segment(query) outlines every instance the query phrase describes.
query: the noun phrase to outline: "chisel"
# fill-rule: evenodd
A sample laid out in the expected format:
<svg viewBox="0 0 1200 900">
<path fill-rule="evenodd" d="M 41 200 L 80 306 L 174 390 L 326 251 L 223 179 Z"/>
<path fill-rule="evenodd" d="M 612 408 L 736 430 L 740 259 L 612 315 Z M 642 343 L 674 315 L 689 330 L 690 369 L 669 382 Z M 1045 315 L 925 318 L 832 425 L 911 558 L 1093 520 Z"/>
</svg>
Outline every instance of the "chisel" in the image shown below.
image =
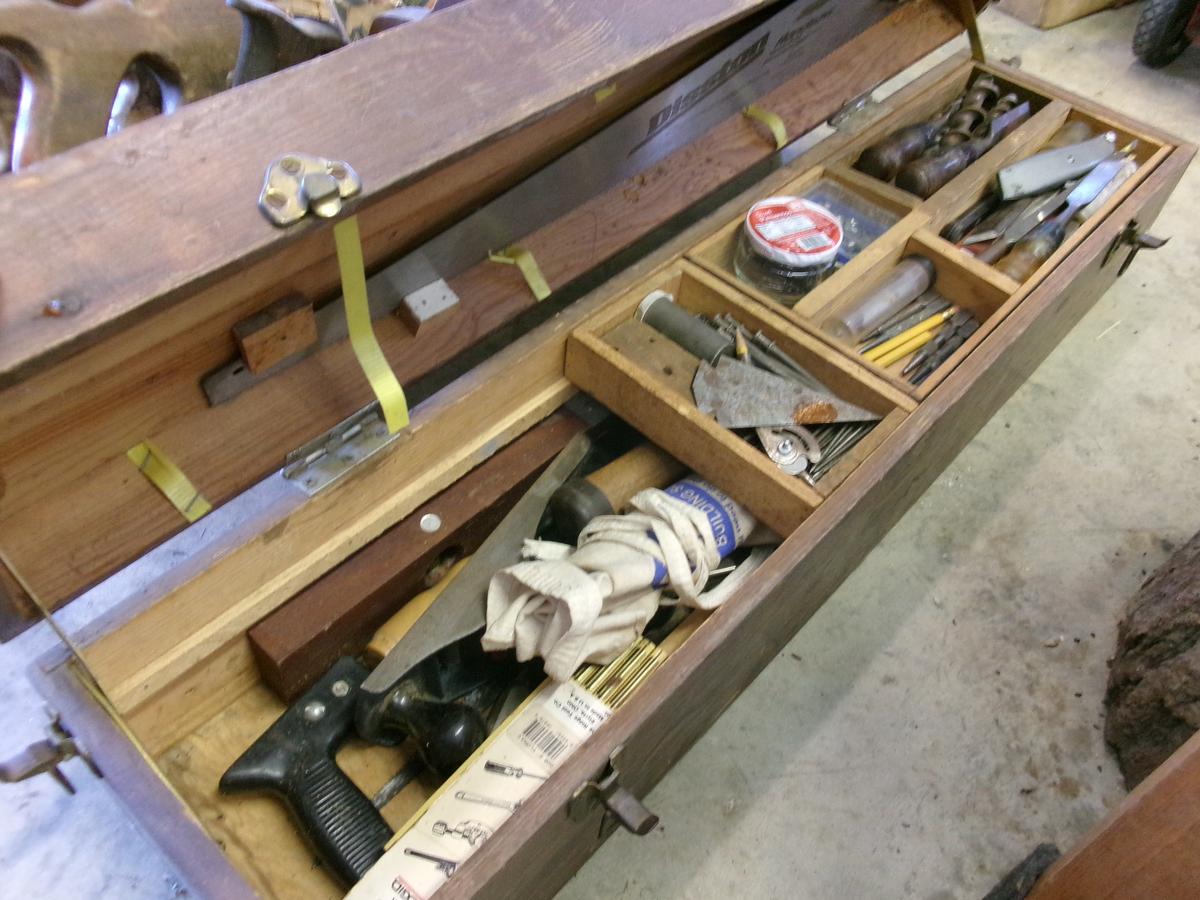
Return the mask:
<svg viewBox="0 0 1200 900">
<path fill-rule="evenodd" d="M 1061 213 L 1045 221 L 1015 246 L 1011 252 L 996 264 L 996 269 L 1019 282 L 1026 280 L 1041 264 L 1047 260 L 1062 243 L 1065 237 L 1067 225 L 1077 210 L 1092 202 L 1120 170 L 1124 163 L 1124 156 L 1115 155 L 1100 163 L 1070 191 L 1066 199 L 1066 206 Z"/>
</svg>

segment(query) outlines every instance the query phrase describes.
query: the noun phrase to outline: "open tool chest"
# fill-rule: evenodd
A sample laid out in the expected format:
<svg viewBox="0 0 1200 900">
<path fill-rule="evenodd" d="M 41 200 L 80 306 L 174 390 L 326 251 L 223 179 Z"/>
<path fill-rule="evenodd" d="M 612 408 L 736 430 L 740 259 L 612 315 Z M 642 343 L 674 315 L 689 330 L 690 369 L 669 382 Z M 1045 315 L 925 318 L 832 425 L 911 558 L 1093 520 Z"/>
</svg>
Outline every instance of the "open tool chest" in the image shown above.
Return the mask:
<svg viewBox="0 0 1200 900">
<path fill-rule="evenodd" d="M 130 216 L 150 201 L 158 225 L 190 216 L 189 193 L 214 197 L 204 226 L 182 225 L 174 258 L 134 266 L 116 257 L 104 286 L 120 295 L 119 314 L 31 320 L 53 290 L 87 292 L 41 272 L 28 297 L 3 350 L 0 541 L 14 623 L 23 602 L 49 610 L 66 643 L 31 673 L 66 729 L 203 896 L 324 897 L 344 894 L 272 797 L 219 794 L 217 780 L 312 681 L 302 673 L 363 649 L 372 631 L 421 585 L 396 580 L 387 560 L 401 550 L 432 567 L 450 546 L 477 548 L 526 475 L 580 427 L 562 407 L 584 393 L 683 466 L 725 491 L 781 539 L 759 569 L 713 613 L 695 612 L 661 643 L 662 663 L 442 884 L 438 897 L 551 896 L 617 825 L 595 785 L 642 797 L 753 679 L 1124 269 L 1188 164 L 1195 149 L 1114 109 L 1066 93 L 1028 73 L 959 53 L 863 109 L 847 104 L 974 24 L 973 6 L 935 0 L 835 5 L 864 16 L 799 71 L 752 100 L 758 118 L 736 112 L 669 155 L 553 220 L 513 236 L 554 290 L 538 303 L 519 267 L 485 260 L 448 279 L 459 309 L 413 326 L 388 313 L 375 321 L 379 342 L 406 390 L 432 378 L 405 427 L 389 438 L 364 380 L 345 338 L 211 406 L 200 381 L 235 355 L 233 327 L 296 291 L 312 301 L 336 292 L 337 272 L 328 225 L 314 219 L 280 232 L 255 209 L 266 164 L 289 152 L 315 153 L 354 164 L 366 188 L 348 207 L 362 217 L 366 266 L 374 272 L 479 205 L 454 193 L 490 137 L 505 148 L 489 176 L 494 194 L 548 161 L 723 47 L 755 33 L 789 5 L 723 2 L 605 4 L 475 0 L 253 85 L 273 148 L 203 131 L 238 107 L 239 89 L 69 153 L 0 190 L 0 205 L 66 201 L 72 186 L 145 156 L 154 164 L 218 155 L 251 171 L 176 189 L 159 181 L 121 202 Z M 702 363 L 645 323 L 641 310 L 655 290 L 693 316 L 731 320 L 799 365 L 876 424 L 814 480 L 795 477 L 699 407 L 690 389 Z M 1038 151 L 1069 121 L 1106 134 L 1137 163 L 1130 177 L 1023 278 L 1011 277 L 945 239 L 943 231 L 987 194 L 1001 169 Z M 491 97 L 444 101 L 445 120 L 479 139 L 439 151 L 440 132 L 376 110 L 370 142 L 353 125 L 370 117 L 342 106 L 322 123 L 319 100 L 361 94 L 358 80 L 372 64 L 404 70 L 403 51 L 468 37 L 499 53 L 505 40 L 547 53 L 546 82 L 498 113 Z M 818 191 L 871 204 L 885 222 L 811 292 L 789 305 L 738 276 L 733 257 L 744 217 L 757 201 Z M 924 199 L 854 168 L 864 150 L 902 127 L 927 121 L 984 76 L 1028 106 L 1026 117 Z M 902 372 L 908 357 L 867 357 L 823 325 L 914 255 L 930 261 L 936 290 L 975 325 L 918 385 Z M 189 526 L 125 456 L 140 441 L 155 442 L 215 506 Z M 406 749 L 347 742 L 336 762 L 370 796 L 404 765 Z M 267 622 L 315 622 L 331 596 L 343 616 L 303 645 L 320 659 L 291 659 L 260 634 Z M 439 379 L 437 365 L 539 309 L 542 321 Z M 420 811 L 433 789 L 415 780 L 381 809 L 395 830 Z M 483 471 L 491 492 L 477 521 L 462 521 L 464 484 Z M 16 483 L 49 444 L 44 503 Z M 373 433 L 379 441 L 335 471 L 321 469 L 336 448 Z M 414 145 L 401 173 L 381 148 L 400 131 Z M 122 427 L 107 430 L 72 404 L 108 405 Z M 72 246 L 94 263 L 107 245 L 82 233 Z M 488 31 L 502 21 L 522 21 L 522 38 Z M 592 28 L 603 40 L 574 50 L 570 39 Z M 816 20 L 827 3 L 791 4 Z M 622 17 L 643 35 L 620 40 Z M 372 580 L 349 574 L 371 558 Z M 668 29 L 672 16 L 697 27 Z"/>
</svg>

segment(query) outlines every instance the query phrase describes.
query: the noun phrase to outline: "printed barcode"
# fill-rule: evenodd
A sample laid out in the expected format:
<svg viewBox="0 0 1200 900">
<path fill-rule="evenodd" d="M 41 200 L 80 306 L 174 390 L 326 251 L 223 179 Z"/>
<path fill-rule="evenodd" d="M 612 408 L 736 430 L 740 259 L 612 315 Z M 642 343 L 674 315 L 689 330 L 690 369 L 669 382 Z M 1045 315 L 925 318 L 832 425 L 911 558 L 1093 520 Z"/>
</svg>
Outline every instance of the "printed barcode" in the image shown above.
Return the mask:
<svg viewBox="0 0 1200 900">
<path fill-rule="evenodd" d="M 569 744 L 549 723 L 537 716 L 523 731 L 521 735 L 525 742 L 541 751 L 550 760 L 556 759 Z"/>
<path fill-rule="evenodd" d="M 830 246 L 830 241 L 826 236 L 820 233 L 815 234 L 799 236 L 798 241 L 803 250 L 809 251 Z"/>
</svg>

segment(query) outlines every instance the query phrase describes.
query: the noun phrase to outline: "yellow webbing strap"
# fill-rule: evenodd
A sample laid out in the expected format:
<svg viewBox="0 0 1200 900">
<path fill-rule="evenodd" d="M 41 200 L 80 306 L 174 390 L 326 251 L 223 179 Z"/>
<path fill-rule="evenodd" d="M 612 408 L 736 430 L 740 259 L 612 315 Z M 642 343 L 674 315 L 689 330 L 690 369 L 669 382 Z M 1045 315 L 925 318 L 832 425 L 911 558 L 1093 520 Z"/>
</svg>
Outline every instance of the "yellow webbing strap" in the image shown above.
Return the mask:
<svg viewBox="0 0 1200 900">
<path fill-rule="evenodd" d="M 179 468 L 155 445 L 147 440 L 129 449 L 126 455 L 146 478 L 175 506 L 188 522 L 194 522 L 209 512 L 212 507 Z"/>
<path fill-rule="evenodd" d="M 611 83 L 598 89 L 594 92 L 594 96 L 596 104 L 602 103 L 616 93 L 617 87 L 615 83 Z"/>
<path fill-rule="evenodd" d="M 753 104 L 743 109 L 743 115 L 752 120 L 760 122 L 768 128 L 773 135 L 777 149 L 781 149 L 789 142 L 785 123 L 780 116 L 759 106 Z"/>
<path fill-rule="evenodd" d="M 409 425 L 408 405 L 403 390 L 384 355 L 373 330 L 369 307 L 360 235 L 356 216 L 351 216 L 336 223 L 333 230 L 340 272 L 347 324 L 352 347 L 360 365 L 375 395 L 380 403 L 389 432 L 393 433 Z"/>
<path fill-rule="evenodd" d="M 517 266 L 534 296 L 539 301 L 546 299 L 551 294 L 551 290 L 532 254 L 524 248 L 517 245 L 512 245 L 499 252 L 489 252 L 489 261 Z"/>
</svg>

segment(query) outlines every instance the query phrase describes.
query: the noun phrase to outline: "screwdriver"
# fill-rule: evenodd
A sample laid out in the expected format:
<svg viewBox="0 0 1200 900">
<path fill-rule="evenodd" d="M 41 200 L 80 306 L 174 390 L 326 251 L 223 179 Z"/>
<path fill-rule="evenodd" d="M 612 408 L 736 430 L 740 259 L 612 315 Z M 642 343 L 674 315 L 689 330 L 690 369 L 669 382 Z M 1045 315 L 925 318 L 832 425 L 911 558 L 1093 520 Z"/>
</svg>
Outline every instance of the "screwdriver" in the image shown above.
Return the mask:
<svg viewBox="0 0 1200 900">
<path fill-rule="evenodd" d="M 865 358 L 885 366 L 891 364 L 882 362 L 897 349 L 910 344 L 917 338 L 932 331 L 959 311 L 958 307 L 952 306 L 933 315 L 864 353 Z"/>
</svg>

